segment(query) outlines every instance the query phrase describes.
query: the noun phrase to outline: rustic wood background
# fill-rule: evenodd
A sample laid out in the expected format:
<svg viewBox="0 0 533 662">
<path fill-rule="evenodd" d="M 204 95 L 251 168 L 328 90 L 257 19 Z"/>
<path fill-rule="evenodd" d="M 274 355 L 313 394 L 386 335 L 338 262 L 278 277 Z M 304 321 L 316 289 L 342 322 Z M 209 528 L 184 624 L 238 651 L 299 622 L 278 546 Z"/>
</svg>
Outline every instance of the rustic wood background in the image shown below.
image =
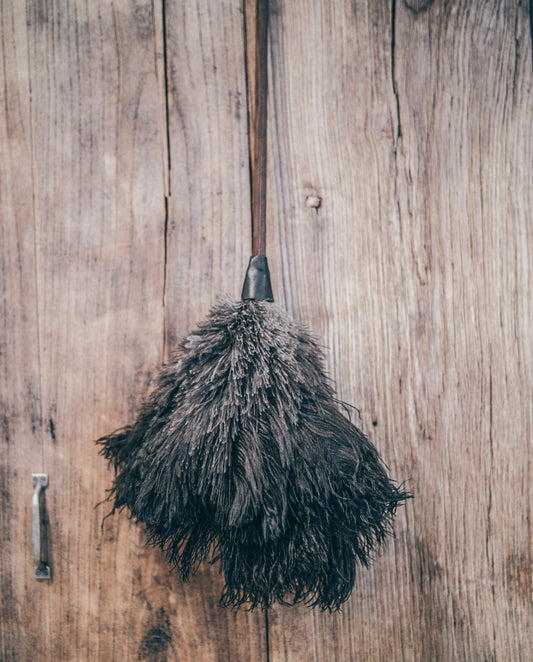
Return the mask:
<svg viewBox="0 0 533 662">
<path fill-rule="evenodd" d="M 361 572 L 352 597 L 341 614 L 329 615 L 302 608 L 276 608 L 269 613 L 221 611 L 217 603 L 222 583 L 215 567 L 207 567 L 187 586 L 170 574 L 159 552 L 145 546 L 143 533 L 122 514 L 102 522 L 107 506 L 98 506 L 113 478 L 92 440 L 131 420 L 153 373 L 173 344 L 205 315 L 219 293 L 239 294 L 250 245 L 249 179 L 242 0 L 3 0 L 0 4 L 2 64 L 0 69 L 1 359 L 1 594 L 0 656 L 3 661 L 316 661 L 528 661 L 533 659 L 532 546 L 533 313 L 533 78 L 529 3 L 510 0 L 275 0 L 271 19 L 269 127 L 269 252 L 277 301 L 314 329 L 327 348 L 328 366 L 341 398 L 360 408 L 359 424 L 369 433 L 396 477 L 406 480 L 417 497 L 398 513 L 396 536 L 370 571 Z M 38 583 L 33 577 L 28 531 L 32 471 L 51 475 L 47 495 L 53 581 Z M 308 195 L 322 198 L 318 210 L 305 205 Z"/>
</svg>

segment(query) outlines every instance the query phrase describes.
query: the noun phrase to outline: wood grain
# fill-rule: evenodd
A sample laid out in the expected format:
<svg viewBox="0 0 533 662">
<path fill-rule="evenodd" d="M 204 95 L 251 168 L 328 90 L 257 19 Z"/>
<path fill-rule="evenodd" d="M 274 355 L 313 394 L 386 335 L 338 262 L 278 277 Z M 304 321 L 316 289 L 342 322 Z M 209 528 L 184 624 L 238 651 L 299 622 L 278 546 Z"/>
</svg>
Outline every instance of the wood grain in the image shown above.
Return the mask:
<svg viewBox="0 0 533 662">
<path fill-rule="evenodd" d="M 0 335 L 0 388 L 1 430 L 0 479 L 1 483 L 0 572 L 0 656 L 3 661 L 22 658 L 27 649 L 39 650 L 39 636 L 44 636 L 43 645 L 48 645 L 46 622 L 49 616 L 45 595 L 33 579 L 30 562 L 24 563 L 19 550 L 24 549 L 31 560 L 27 534 L 30 525 L 29 506 L 32 492 L 31 473 L 42 469 L 44 433 L 42 423 L 39 325 L 36 271 L 36 234 L 33 222 L 34 210 L 31 121 L 28 99 L 28 44 L 26 38 L 16 39 L 14 34 L 23 35 L 25 16 L 2 4 L 0 17 L 2 29 L 2 102 L 0 106 L 0 215 L 2 228 L 0 254 L 0 317 L 2 328 Z M 26 604 L 34 605 L 33 618 L 46 627 L 30 628 L 24 614 Z"/>
<path fill-rule="evenodd" d="M 165 296 L 166 353 L 204 318 L 218 296 L 228 293 L 238 297 L 250 253 L 251 218 L 245 72 L 244 18 L 241 1 L 231 0 L 213 3 L 209 0 L 203 0 L 195 4 L 184 2 L 167 3 L 166 11 L 170 170 L 170 189 L 167 243 L 167 284 Z M 179 659 L 211 661 L 265 660 L 267 644 L 263 613 L 224 611 L 217 606 L 224 583 L 215 566 L 206 566 L 191 584 L 179 589 L 184 601 L 176 614 L 175 628 L 180 632 Z"/>
<path fill-rule="evenodd" d="M 423 8 L 389 3 L 280 3 L 273 27 L 273 110 L 270 206 L 272 235 L 268 244 L 279 246 L 273 273 L 283 282 L 286 305 L 315 329 L 328 347 L 328 361 L 342 398 L 360 407 L 362 425 L 369 431 L 395 476 L 408 479 L 416 498 L 398 516 L 397 537 L 369 573 L 362 573 L 342 616 L 278 609 L 270 620 L 271 660 L 527 660 L 532 656 L 531 489 L 531 241 L 532 80 L 528 9 L 513 3 L 431 3 Z M 318 213 L 304 205 L 309 194 L 323 198 Z"/>
<path fill-rule="evenodd" d="M 153 17 L 149 7 L 117 2 L 113 8 L 69 2 L 50 5 L 34 4 L 6 6 L 3 35 L 12 35 L 15 51 L 25 53 L 14 69 L 26 85 L 19 94 L 24 111 L 23 136 L 27 149 L 9 162 L 14 199 L 29 199 L 34 206 L 23 213 L 15 208 L 5 222 L 34 236 L 33 249 L 22 254 L 33 257 L 31 279 L 35 351 L 27 344 L 19 361 L 38 370 L 37 413 L 34 424 L 43 450 L 39 462 L 10 465 L 23 482 L 13 495 L 22 512 L 28 513 L 30 471 L 47 471 L 51 477 L 47 496 L 54 581 L 37 584 L 31 573 L 27 514 L 22 518 L 15 576 L 23 575 L 25 584 L 13 597 L 6 629 L 14 639 L 15 659 L 121 659 L 140 638 L 141 619 L 128 631 L 127 622 L 143 614 L 143 604 L 121 580 L 134 574 L 138 563 L 139 533 L 126 521 L 116 522 L 103 541 L 99 525 L 106 508 L 94 509 L 110 481 L 92 440 L 128 416 L 151 371 L 162 357 L 163 228 L 164 224 L 163 167 L 159 117 L 161 109 L 157 83 Z M 28 419 L 28 390 L 12 390 L 11 420 Z M 13 442 L 30 451 L 35 440 L 19 431 Z M 8 109 L 18 91 L 5 86 Z M 10 326 L 8 337 L 17 337 L 19 328 Z M 5 283 L 17 274 L 7 272 Z M 13 308 L 27 301 L 23 295 Z"/>
<path fill-rule="evenodd" d="M 3 454 L 2 659 L 89 660 L 176 659 L 197 654 L 203 659 L 258 659 L 265 644 L 262 618 L 224 612 L 217 607 L 220 579 L 210 568 L 186 590 L 170 572 L 160 554 L 145 547 L 144 534 L 121 514 L 100 524 L 109 506 L 94 507 L 103 499 L 112 477 L 92 442 L 100 435 L 131 420 L 154 370 L 163 359 L 165 315 L 174 334 L 173 320 L 180 318 L 176 302 L 165 301 L 169 173 L 167 149 L 163 14 L 161 5 L 128 1 L 102 5 L 71 2 L 2 6 L 4 74 L 2 116 L 2 224 L 3 339 L 2 356 Z M 49 472 L 48 504 L 53 582 L 38 584 L 33 577 L 28 542 L 32 471 Z M 226 30 L 239 48 L 242 43 L 242 17 Z M 198 67 L 211 46 L 206 41 L 203 51 L 194 46 Z M 242 218 L 226 199 L 226 219 Z M 242 71 L 242 64 L 229 61 L 229 70 Z M 207 17 L 216 25 L 221 20 L 212 10 Z M 241 152 L 245 150 L 245 128 L 240 131 Z M 226 152 L 224 133 L 220 132 L 220 152 Z M 205 190 L 217 200 L 214 189 L 208 183 Z"/>
<path fill-rule="evenodd" d="M 204 317 L 218 294 L 239 294 L 250 249 L 250 195 L 244 51 L 244 7 L 241 0 L 116 0 L 109 2 L 1 2 L 0 133 L 0 428 L 1 509 L 0 546 L 0 660 L 282 661 L 527 661 L 533 658 L 532 491 L 533 366 L 532 333 L 533 79 L 529 8 L 522 2 L 463 2 L 271 0 L 268 156 L 268 252 L 276 300 L 315 331 L 323 345 L 339 397 L 359 408 L 352 416 L 370 435 L 397 479 L 406 479 L 416 498 L 398 513 L 396 536 L 369 571 L 361 571 L 352 597 L 339 615 L 279 606 L 267 614 L 223 611 L 217 605 L 223 582 L 215 566 L 205 566 L 189 585 L 172 575 L 160 553 L 145 545 L 144 533 L 122 513 L 101 521 L 109 506 L 99 505 L 113 477 L 94 445 L 94 439 L 131 420 L 156 368 L 180 339 Z M 38 584 L 33 577 L 28 531 L 32 472 L 45 470 L 51 477 L 46 495 L 54 581 Z M 320 198 L 320 207 L 306 206 L 308 196 Z"/>
</svg>

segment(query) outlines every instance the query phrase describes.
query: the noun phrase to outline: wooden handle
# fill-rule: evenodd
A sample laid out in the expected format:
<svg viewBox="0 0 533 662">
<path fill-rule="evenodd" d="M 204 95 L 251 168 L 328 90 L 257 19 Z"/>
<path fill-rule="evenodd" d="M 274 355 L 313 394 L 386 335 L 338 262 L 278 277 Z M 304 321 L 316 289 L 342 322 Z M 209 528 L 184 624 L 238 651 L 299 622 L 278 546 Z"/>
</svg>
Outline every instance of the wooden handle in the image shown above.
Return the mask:
<svg viewBox="0 0 533 662">
<path fill-rule="evenodd" d="M 268 0 L 255 0 L 255 14 L 253 22 L 255 26 L 255 35 L 253 53 L 253 58 L 247 57 L 248 109 L 251 180 L 252 206 L 252 255 L 266 255 L 266 179 L 267 157 L 267 106 L 268 84 L 268 33 L 269 11 Z M 248 33 L 252 2 L 246 3 L 247 13 L 246 20 Z"/>
</svg>

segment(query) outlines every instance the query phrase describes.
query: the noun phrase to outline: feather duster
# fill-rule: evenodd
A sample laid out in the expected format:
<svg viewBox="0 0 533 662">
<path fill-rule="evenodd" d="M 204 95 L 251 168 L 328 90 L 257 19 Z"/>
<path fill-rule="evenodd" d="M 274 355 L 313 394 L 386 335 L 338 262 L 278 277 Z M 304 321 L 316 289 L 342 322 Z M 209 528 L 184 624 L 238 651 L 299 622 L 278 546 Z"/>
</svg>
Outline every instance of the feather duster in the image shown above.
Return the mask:
<svg viewBox="0 0 533 662">
<path fill-rule="evenodd" d="M 302 601 L 327 609 L 337 609 L 352 591 L 358 562 L 365 565 L 388 534 L 397 505 L 408 495 L 391 482 L 376 450 L 361 431 L 343 415 L 324 372 L 322 352 L 313 337 L 272 301 L 227 298 L 220 300 L 203 323 L 180 344 L 174 357 L 159 373 L 153 393 L 142 408 L 135 423 L 101 440 L 104 455 L 114 463 L 117 472 L 112 494 L 115 509 L 128 508 L 134 518 L 145 524 L 152 543 L 159 545 L 185 580 L 203 559 L 219 560 L 226 581 L 222 602 L 227 607 L 245 603 L 266 608 L 274 602 L 289 604 Z"/>
</svg>

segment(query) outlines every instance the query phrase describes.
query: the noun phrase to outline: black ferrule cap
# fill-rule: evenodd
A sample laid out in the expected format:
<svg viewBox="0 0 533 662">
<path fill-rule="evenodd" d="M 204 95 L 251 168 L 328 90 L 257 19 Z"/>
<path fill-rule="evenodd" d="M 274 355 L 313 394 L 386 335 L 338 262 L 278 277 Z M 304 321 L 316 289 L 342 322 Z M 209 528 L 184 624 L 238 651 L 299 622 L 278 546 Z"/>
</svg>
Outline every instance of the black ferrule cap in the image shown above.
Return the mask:
<svg viewBox="0 0 533 662">
<path fill-rule="evenodd" d="M 266 256 L 252 256 L 250 259 L 243 286 L 241 298 L 244 300 L 257 300 L 274 301 L 273 296 L 268 263 Z"/>
</svg>

